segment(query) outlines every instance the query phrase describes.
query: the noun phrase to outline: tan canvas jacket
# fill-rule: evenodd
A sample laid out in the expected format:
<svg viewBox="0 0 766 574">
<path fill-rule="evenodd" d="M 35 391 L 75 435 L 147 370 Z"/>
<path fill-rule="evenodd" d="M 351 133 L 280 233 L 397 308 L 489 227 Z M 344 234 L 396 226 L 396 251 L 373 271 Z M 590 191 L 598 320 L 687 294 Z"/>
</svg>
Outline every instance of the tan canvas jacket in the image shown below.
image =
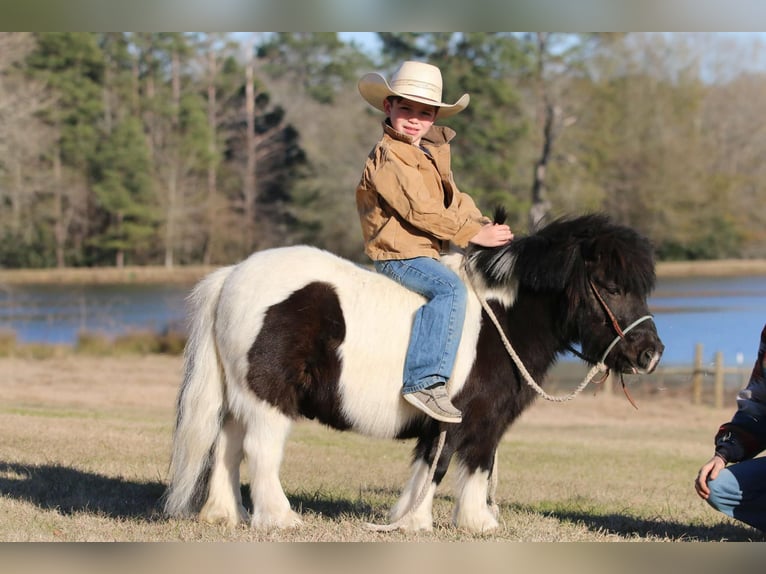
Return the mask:
<svg viewBox="0 0 766 574">
<path fill-rule="evenodd" d="M 389 124 L 383 123 L 384 134 L 368 156 L 361 179 L 356 191 L 356 199 L 367 255 L 373 260 L 405 259 L 421 256 L 437 258 L 447 250 L 449 241 L 462 248 L 490 220 L 481 214 L 471 197 L 459 191 L 453 180 L 450 163 L 450 140 L 456 135 L 453 129 L 434 125 L 421 140 L 421 144 L 429 153 L 411 144 L 411 138 L 392 129 Z"/>
</svg>

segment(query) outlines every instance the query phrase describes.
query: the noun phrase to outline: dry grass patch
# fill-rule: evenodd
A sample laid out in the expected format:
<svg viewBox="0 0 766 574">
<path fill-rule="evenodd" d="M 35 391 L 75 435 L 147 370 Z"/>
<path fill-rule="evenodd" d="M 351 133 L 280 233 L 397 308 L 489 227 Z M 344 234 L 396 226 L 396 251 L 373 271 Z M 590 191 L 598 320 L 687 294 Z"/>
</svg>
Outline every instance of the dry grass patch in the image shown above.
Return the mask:
<svg viewBox="0 0 766 574">
<path fill-rule="evenodd" d="M 621 396 L 585 394 L 566 404 L 539 401 L 523 415 L 501 443 L 497 497 L 501 510 L 501 527 L 495 532 L 477 535 L 457 530 L 450 525 L 452 476 L 449 472 L 434 502 L 435 530 L 431 533 L 376 533 L 365 529 L 365 522 L 383 523 L 408 475 L 412 442 L 385 441 L 335 431 L 307 421 L 296 424 L 286 451 L 282 479 L 289 499 L 303 513 L 304 527 L 286 532 L 254 531 L 245 526 L 232 529 L 185 520 L 168 520 L 159 513 L 157 503 L 164 487 L 174 414 L 173 409 L 182 368 L 180 357 L 150 355 L 129 357 L 68 356 L 39 360 L 0 358 L 1 383 L 0 428 L 3 438 L 0 474 L 0 541 L 391 541 L 600 541 L 765 540 L 761 534 L 715 513 L 693 493 L 692 479 L 710 453 L 713 432 L 732 410 L 696 407 L 678 399 L 658 395 L 638 397 L 637 411 Z"/>
</svg>

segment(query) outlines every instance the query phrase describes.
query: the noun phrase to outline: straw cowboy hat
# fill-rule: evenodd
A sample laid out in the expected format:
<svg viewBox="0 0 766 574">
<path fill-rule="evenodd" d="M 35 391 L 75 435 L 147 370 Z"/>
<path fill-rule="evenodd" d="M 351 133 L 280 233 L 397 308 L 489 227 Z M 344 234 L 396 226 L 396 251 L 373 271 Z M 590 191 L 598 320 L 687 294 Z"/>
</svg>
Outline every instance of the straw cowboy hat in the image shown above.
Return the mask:
<svg viewBox="0 0 766 574">
<path fill-rule="evenodd" d="M 444 118 L 455 115 L 467 107 L 470 99 L 469 94 L 463 94 L 454 104 L 442 103 L 442 76 L 438 67 L 426 63 L 414 61 L 405 61 L 392 76 L 390 85 L 383 76 L 377 73 L 368 73 L 361 78 L 358 83 L 359 92 L 366 101 L 379 110 L 384 111 L 384 100 L 390 96 L 397 96 L 422 103 L 439 107 L 438 117 Z"/>
</svg>

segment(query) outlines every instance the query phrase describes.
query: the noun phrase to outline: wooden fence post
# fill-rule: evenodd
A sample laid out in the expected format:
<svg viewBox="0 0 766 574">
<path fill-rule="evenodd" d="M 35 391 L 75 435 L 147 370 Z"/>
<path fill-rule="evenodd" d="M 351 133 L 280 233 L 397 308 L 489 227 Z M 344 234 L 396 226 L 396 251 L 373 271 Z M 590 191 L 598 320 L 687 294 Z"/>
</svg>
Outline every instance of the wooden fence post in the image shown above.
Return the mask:
<svg viewBox="0 0 766 574">
<path fill-rule="evenodd" d="M 721 351 L 715 353 L 715 377 L 714 386 L 715 408 L 722 408 L 723 406 L 724 375 L 723 355 Z"/>
<path fill-rule="evenodd" d="M 695 349 L 692 378 L 692 400 L 693 404 L 697 405 L 701 404 L 702 400 L 703 365 L 702 363 L 703 347 L 701 343 L 695 344 Z"/>
</svg>

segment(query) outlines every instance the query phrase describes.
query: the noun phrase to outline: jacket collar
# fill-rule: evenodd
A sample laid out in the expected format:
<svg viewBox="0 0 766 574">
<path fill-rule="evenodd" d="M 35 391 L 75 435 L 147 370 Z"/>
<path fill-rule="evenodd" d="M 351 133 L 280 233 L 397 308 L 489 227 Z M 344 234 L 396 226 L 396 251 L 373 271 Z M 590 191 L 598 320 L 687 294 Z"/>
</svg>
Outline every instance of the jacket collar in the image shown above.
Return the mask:
<svg viewBox="0 0 766 574">
<path fill-rule="evenodd" d="M 429 130 L 421 139 L 421 143 L 437 146 L 449 143 L 455 137 L 456 133 L 453 129 L 445 126 L 438 126 L 434 125 Z M 412 144 L 412 137 L 397 131 L 392 128 L 388 121 L 384 121 L 383 124 L 384 133 L 396 140 Z"/>
</svg>

